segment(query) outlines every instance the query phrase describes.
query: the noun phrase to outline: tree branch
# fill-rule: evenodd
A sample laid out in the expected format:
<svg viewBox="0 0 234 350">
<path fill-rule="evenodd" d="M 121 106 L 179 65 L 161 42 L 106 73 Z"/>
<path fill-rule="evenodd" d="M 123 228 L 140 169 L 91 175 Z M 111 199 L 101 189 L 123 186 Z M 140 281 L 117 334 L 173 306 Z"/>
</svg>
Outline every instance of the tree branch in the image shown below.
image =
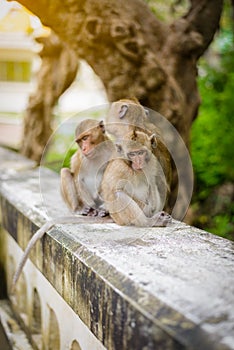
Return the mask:
<svg viewBox="0 0 234 350">
<path fill-rule="evenodd" d="M 191 6 L 188 12 L 184 17 L 189 24 L 191 29 L 196 32 L 200 34 L 202 38 L 202 44 L 196 53 L 198 57 L 202 55 L 212 41 L 215 34 L 218 28 L 223 6 L 223 0 L 191 0 Z"/>
</svg>

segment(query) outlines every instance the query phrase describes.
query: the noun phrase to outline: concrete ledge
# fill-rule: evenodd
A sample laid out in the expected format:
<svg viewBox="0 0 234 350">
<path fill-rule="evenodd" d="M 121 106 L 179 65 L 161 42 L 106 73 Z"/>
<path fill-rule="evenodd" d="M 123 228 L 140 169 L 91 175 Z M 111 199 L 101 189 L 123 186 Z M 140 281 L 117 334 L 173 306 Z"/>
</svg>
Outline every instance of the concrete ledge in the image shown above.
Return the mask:
<svg viewBox="0 0 234 350">
<path fill-rule="evenodd" d="M 105 348 L 118 350 L 143 349 L 234 349 L 234 243 L 181 223 L 177 223 L 171 228 L 142 228 L 122 227 L 103 219 L 98 222 L 81 216 L 79 224 L 59 225 L 49 231 L 37 245 L 31 255 L 31 259 L 34 265 L 73 311 Z M 13 237 L 20 247 L 24 249 L 30 237 L 46 218 L 64 215 L 67 211 L 60 197 L 58 176 L 46 169 L 36 169 L 24 159 L 15 155 L 16 161 L 9 165 L 9 152 L 1 149 L 1 184 L 0 188 L 2 220 L 1 245 L 7 247 L 8 235 Z M 35 290 L 35 278 L 30 281 L 25 274 L 27 282 L 27 290 L 31 289 Z M 6 265 L 7 274 L 11 275 L 16 263 Z M 14 259 L 13 253 L 8 250 L 7 255 Z"/>
</svg>

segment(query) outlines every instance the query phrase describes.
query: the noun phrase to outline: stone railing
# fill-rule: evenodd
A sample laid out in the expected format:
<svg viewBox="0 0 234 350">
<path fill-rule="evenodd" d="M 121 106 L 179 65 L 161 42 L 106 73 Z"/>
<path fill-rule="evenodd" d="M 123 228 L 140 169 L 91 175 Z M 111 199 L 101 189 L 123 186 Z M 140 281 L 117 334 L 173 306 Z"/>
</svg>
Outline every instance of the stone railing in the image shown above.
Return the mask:
<svg viewBox="0 0 234 350">
<path fill-rule="evenodd" d="M 167 228 L 144 228 L 122 227 L 103 219 L 98 222 L 90 218 L 80 217 L 80 224 L 57 225 L 46 233 L 33 250 L 20 278 L 14 294 L 9 297 L 11 306 L 34 349 L 77 350 L 113 349 L 117 350 L 184 349 L 234 349 L 234 246 L 232 242 L 181 223 Z M 33 163 L 16 154 L 4 149 L 0 149 L 1 187 L 0 186 L 1 210 L 0 259 L 1 269 L 5 272 L 7 288 L 9 290 L 13 274 L 30 237 L 49 217 L 57 217 L 66 215 L 67 211 L 60 197 L 59 186 L 59 176 L 45 168 L 35 168 Z"/>
</svg>

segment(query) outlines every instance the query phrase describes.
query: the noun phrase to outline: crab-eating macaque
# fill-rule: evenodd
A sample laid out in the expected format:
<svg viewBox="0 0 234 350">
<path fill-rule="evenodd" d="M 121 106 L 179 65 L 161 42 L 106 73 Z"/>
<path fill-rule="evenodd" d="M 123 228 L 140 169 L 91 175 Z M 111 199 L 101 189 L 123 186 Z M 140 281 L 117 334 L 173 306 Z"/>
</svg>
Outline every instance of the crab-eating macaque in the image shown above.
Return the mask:
<svg viewBox="0 0 234 350">
<path fill-rule="evenodd" d="M 84 215 L 97 216 L 106 216 L 107 212 L 105 208 L 104 203 L 99 194 L 99 189 L 105 168 L 112 154 L 115 149 L 113 144 L 105 134 L 105 129 L 102 121 L 88 119 L 79 123 L 76 129 L 76 141 L 80 148 L 73 156 L 71 162 L 71 170 L 67 168 L 61 169 L 61 190 L 66 203 L 74 211 L 81 209 Z M 65 224 L 80 223 L 80 218 L 73 215 L 55 218 L 47 221 L 32 237 L 27 246 L 14 276 L 12 284 L 12 293 L 30 252 L 40 238 L 42 238 L 44 234 L 56 224 Z"/>
<path fill-rule="evenodd" d="M 110 161 L 105 171 L 101 187 L 101 194 L 105 202 L 106 207 L 114 221 L 120 225 L 149 226 L 166 226 L 171 220 L 171 216 L 163 211 L 165 197 L 160 193 L 157 180 L 162 174 L 162 170 L 160 164 L 152 152 L 157 146 L 157 139 L 155 134 L 149 135 L 140 131 L 133 131 L 127 134 L 120 144 L 116 144 L 117 150 L 117 156 Z"/>
<path fill-rule="evenodd" d="M 99 195 L 99 188 L 105 168 L 114 150 L 114 146 L 105 133 L 105 128 L 103 122 L 90 119 L 86 119 L 78 124 L 75 133 L 76 137 L 76 141 L 79 147 L 78 151 L 71 157 L 71 169 L 67 168 L 61 168 L 61 191 L 64 199 L 69 208 L 74 212 L 81 210 L 82 215 L 97 216 L 106 216 L 107 214 L 104 204 Z"/>
<path fill-rule="evenodd" d="M 159 186 L 159 191 L 165 194 L 168 196 L 170 189 L 172 173 L 172 163 L 170 154 L 164 142 L 161 132 L 158 127 L 149 120 L 148 115 L 148 110 L 141 105 L 137 99 L 133 98 L 134 99 L 122 99 L 112 103 L 108 112 L 106 120 L 106 129 L 109 133 L 115 137 L 117 141 L 123 139 L 125 135 L 134 130 L 144 131 L 143 132 L 150 136 L 154 132 L 157 142 L 157 147 L 153 149 L 153 153 L 159 162 L 162 168 L 164 175 L 165 180 Z"/>
</svg>

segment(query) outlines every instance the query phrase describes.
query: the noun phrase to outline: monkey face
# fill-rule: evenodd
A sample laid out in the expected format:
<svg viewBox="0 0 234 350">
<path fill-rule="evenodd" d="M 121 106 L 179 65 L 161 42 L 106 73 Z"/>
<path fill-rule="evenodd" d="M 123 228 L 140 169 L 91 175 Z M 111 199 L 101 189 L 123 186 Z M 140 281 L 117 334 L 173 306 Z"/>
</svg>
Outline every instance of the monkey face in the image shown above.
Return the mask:
<svg viewBox="0 0 234 350">
<path fill-rule="evenodd" d="M 116 144 L 118 152 L 122 154 L 130 163 L 133 170 L 142 170 L 146 166 L 150 159 L 152 155 L 152 149 L 156 147 L 156 138 L 154 134 L 150 136 L 142 132 L 133 130 L 130 134 L 125 135 L 125 139 L 122 140 L 122 144 Z"/>
<path fill-rule="evenodd" d="M 105 140 L 105 130 L 103 122 L 104 121 L 98 122 L 94 120 L 84 120 L 77 126 L 76 133 L 76 141 L 85 157 L 89 157 L 94 154 L 95 147 L 99 144 Z"/>
<path fill-rule="evenodd" d="M 91 134 L 87 134 L 80 139 L 77 142 L 81 150 L 83 155 L 87 157 L 92 154 L 96 143 L 92 142 L 92 136 Z"/>
<path fill-rule="evenodd" d="M 142 149 L 133 150 L 127 153 L 127 156 L 129 160 L 131 163 L 132 169 L 138 171 L 136 170 L 141 170 L 145 167 L 148 162 L 150 158 L 150 155 L 147 149 L 141 148 Z"/>
<path fill-rule="evenodd" d="M 147 146 L 141 144 L 138 142 L 131 140 L 125 141 L 127 140 L 123 141 L 121 145 L 120 144 L 116 144 L 116 146 L 118 153 L 122 155 L 120 156 L 122 157 L 129 162 L 129 164 L 135 172 L 136 171 L 143 170 L 146 166 L 150 159 L 152 155 L 152 154 L 151 150 L 146 147 Z"/>
</svg>

